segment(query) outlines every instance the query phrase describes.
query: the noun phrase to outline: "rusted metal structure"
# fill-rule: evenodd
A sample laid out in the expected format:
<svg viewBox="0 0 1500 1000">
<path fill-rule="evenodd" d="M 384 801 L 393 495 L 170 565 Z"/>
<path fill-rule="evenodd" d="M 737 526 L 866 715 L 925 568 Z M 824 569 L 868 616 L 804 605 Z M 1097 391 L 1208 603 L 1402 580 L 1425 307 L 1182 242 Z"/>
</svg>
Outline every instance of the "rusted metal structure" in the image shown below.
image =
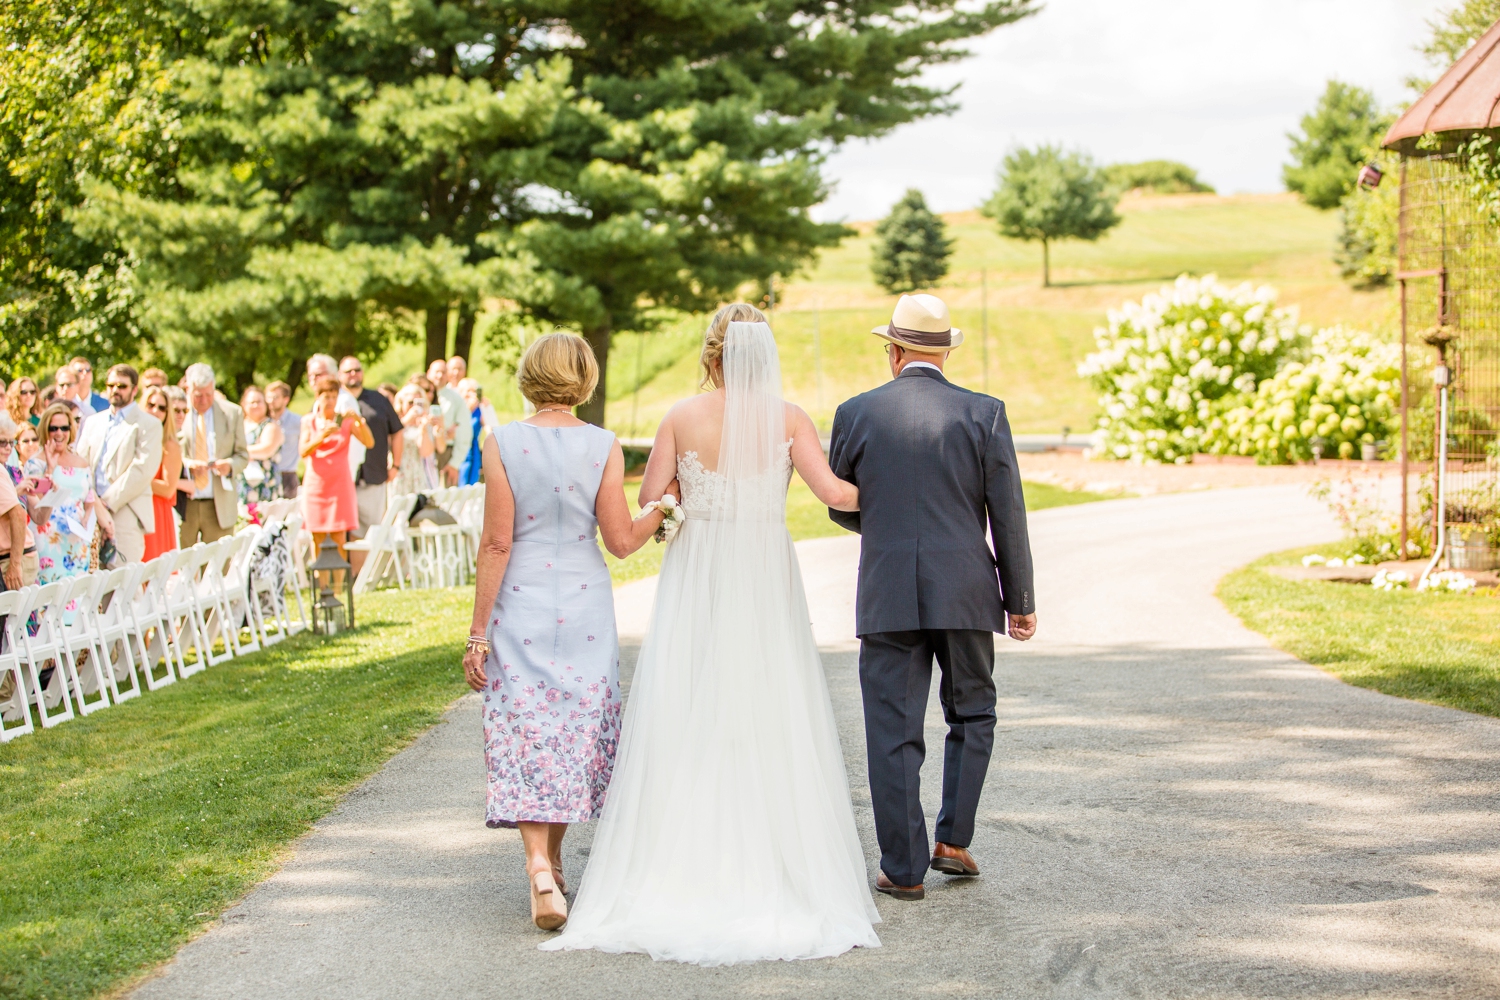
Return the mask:
<svg viewBox="0 0 1500 1000">
<path fill-rule="evenodd" d="M 1495 543 L 1500 537 L 1500 189 L 1491 197 L 1485 183 L 1476 183 L 1473 140 L 1482 136 L 1500 138 L 1500 25 L 1495 24 L 1390 128 L 1382 145 L 1402 155 L 1398 251 L 1403 357 L 1402 414 L 1403 542 L 1408 519 L 1406 486 L 1412 452 L 1435 458 L 1445 450 L 1446 517 L 1432 517 L 1434 542 L 1446 534 L 1447 559 L 1453 568 L 1487 568 L 1495 562 Z M 1412 371 L 1428 371 L 1427 360 L 1439 374 L 1438 387 L 1414 382 Z M 1440 411 L 1442 378 L 1445 371 L 1449 380 L 1446 421 Z M 1446 422 L 1446 441 L 1439 439 Z"/>
</svg>

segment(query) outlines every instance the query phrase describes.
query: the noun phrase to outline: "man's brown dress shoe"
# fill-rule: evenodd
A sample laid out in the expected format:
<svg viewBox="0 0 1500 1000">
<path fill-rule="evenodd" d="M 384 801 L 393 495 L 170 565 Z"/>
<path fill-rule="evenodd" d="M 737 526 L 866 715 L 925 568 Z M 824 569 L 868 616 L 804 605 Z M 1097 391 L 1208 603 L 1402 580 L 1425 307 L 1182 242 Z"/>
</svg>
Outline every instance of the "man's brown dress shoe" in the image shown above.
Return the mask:
<svg viewBox="0 0 1500 1000">
<path fill-rule="evenodd" d="M 880 892 L 902 900 L 922 900 L 925 896 L 925 887 L 921 884 L 909 887 L 896 885 L 886 876 L 884 872 L 880 871 L 877 876 L 875 887 Z"/>
<path fill-rule="evenodd" d="M 937 842 L 934 849 L 934 855 L 931 865 L 932 869 L 945 874 L 960 876 L 976 876 L 980 873 L 977 865 L 967 849 L 943 843 Z"/>
</svg>

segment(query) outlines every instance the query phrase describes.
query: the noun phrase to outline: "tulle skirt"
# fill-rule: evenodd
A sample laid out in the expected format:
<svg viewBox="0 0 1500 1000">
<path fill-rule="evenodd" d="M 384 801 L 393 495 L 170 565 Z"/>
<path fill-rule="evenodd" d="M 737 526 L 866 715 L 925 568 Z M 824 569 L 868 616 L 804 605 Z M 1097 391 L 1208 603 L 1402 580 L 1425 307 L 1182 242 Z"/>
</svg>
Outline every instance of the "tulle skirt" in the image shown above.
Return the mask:
<svg viewBox="0 0 1500 1000">
<path fill-rule="evenodd" d="M 613 779 L 580 890 L 564 932 L 540 948 L 632 952 L 707 966 L 762 960 L 830 957 L 856 947 L 879 947 L 865 858 L 855 829 L 845 768 L 822 666 L 815 647 L 797 557 L 782 523 L 763 523 L 727 550 L 712 521 L 688 520 L 666 553 L 649 633 L 637 662 Z"/>
</svg>

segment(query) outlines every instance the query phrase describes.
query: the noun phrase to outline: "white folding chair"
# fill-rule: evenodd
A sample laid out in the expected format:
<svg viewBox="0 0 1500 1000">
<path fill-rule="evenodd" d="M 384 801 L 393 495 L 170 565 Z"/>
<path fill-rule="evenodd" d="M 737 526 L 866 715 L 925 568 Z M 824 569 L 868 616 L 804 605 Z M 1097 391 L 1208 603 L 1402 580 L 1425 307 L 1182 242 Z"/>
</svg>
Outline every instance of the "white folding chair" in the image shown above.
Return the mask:
<svg viewBox="0 0 1500 1000">
<path fill-rule="evenodd" d="M 34 587 L 15 591 L 0 592 L 0 618 L 4 618 L 4 626 L 0 628 L 0 689 L 10 687 L 10 694 L 0 702 L 0 743 L 34 732 L 28 704 L 28 691 L 17 649 L 10 635 L 11 625 L 22 605 L 29 602 Z"/>
<path fill-rule="evenodd" d="M 394 576 L 398 588 L 404 589 L 406 568 L 402 563 L 409 561 L 410 550 L 403 527 L 417 496 L 413 494 L 400 494 L 391 497 L 381 524 L 370 526 L 364 539 L 346 543 L 345 551 L 364 551 L 367 555 L 354 584 L 355 593 L 364 593 L 377 587 L 389 576 Z"/>
<path fill-rule="evenodd" d="M 97 591 L 108 575 L 103 572 L 91 572 L 67 579 L 61 597 L 49 607 L 57 639 L 68 665 L 79 710 L 83 716 L 112 705 L 109 695 L 110 682 L 103 667 L 99 644 L 87 609 L 95 602 Z M 91 702 L 87 700 L 90 695 L 98 696 Z"/>
<path fill-rule="evenodd" d="M 134 651 L 131 643 L 136 640 L 130 608 L 131 596 L 145 567 L 137 562 L 105 572 L 93 598 L 85 609 L 89 629 L 93 633 L 110 686 L 111 697 L 116 704 L 142 694 L 140 683 L 136 676 Z M 143 672 L 150 674 L 143 663 Z"/>
<path fill-rule="evenodd" d="M 171 552 L 161 555 L 143 566 L 131 594 L 128 611 L 137 650 L 141 653 L 141 668 L 148 690 L 153 691 L 175 682 L 184 662 L 167 610 L 167 592 L 177 560 L 177 552 Z M 164 673 L 161 678 L 156 678 L 156 663 L 162 663 Z"/>
<path fill-rule="evenodd" d="M 309 629 L 310 624 L 302 592 L 306 584 L 305 570 L 299 565 L 298 547 L 303 534 L 304 517 L 300 511 L 292 514 L 286 521 L 286 544 L 284 560 L 284 580 L 291 586 L 298 611 L 298 617 L 290 620 L 290 635 Z M 288 618 L 290 608 L 288 603 Z"/>
<path fill-rule="evenodd" d="M 178 552 L 163 598 L 164 611 L 172 642 L 176 645 L 179 656 L 179 678 L 185 678 L 205 669 L 208 664 L 207 653 L 207 641 L 199 623 L 199 610 L 196 592 L 204 561 L 206 547 L 201 543 Z M 194 650 L 194 661 L 190 665 L 185 658 L 189 647 Z"/>
<path fill-rule="evenodd" d="M 29 589 L 29 599 L 23 602 L 16 615 L 6 622 L 16 650 L 25 662 L 32 685 L 32 693 L 42 727 L 50 728 L 75 717 L 74 706 L 68 692 L 71 674 L 50 610 L 61 598 L 69 581 L 56 581 L 46 585 Z"/>
<path fill-rule="evenodd" d="M 242 656 L 262 649 L 264 629 L 258 607 L 250 597 L 249 570 L 256 544 L 261 532 L 257 530 L 238 533 L 225 548 L 223 557 L 216 561 L 218 586 L 226 616 L 225 621 L 230 641 L 234 643 L 234 656 Z M 248 638 L 241 638 L 242 629 Z"/>
<path fill-rule="evenodd" d="M 193 589 L 196 611 L 196 621 L 204 640 L 207 666 L 215 666 L 233 658 L 235 654 L 234 629 L 229 623 L 222 582 L 223 565 L 235 544 L 234 536 L 227 536 L 205 545 Z M 215 639 L 222 640 L 222 651 L 216 653 L 213 648 Z"/>
</svg>

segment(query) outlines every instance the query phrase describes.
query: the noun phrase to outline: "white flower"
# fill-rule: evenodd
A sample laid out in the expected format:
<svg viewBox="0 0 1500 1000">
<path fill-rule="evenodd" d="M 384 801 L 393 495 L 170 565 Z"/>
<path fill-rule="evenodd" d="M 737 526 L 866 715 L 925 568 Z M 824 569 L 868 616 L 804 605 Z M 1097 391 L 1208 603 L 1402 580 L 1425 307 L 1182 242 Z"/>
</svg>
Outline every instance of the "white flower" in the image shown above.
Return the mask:
<svg viewBox="0 0 1500 1000">
<path fill-rule="evenodd" d="M 1327 561 L 1325 557 L 1319 554 L 1310 554 L 1302 558 L 1302 566 L 1307 567 L 1321 565 L 1325 564 Z"/>
<path fill-rule="evenodd" d="M 1407 572 L 1399 570 L 1389 571 L 1379 569 L 1370 584 L 1373 588 L 1387 592 L 1407 588 L 1411 578 Z"/>
<path fill-rule="evenodd" d="M 1345 561 L 1341 558 L 1337 557 L 1328 559 L 1326 565 L 1330 567 L 1341 567 L 1345 565 Z"/>
<path fill-rule="evenodd" d="M 1471 578 L 1462 573 L 1454 571 L 1445 571 L 1430 574 L 1421 581 L 1418 587 L 1419 591 L 1467 593 L 1473 590 L 1476 582 Z"/>
</svg>

